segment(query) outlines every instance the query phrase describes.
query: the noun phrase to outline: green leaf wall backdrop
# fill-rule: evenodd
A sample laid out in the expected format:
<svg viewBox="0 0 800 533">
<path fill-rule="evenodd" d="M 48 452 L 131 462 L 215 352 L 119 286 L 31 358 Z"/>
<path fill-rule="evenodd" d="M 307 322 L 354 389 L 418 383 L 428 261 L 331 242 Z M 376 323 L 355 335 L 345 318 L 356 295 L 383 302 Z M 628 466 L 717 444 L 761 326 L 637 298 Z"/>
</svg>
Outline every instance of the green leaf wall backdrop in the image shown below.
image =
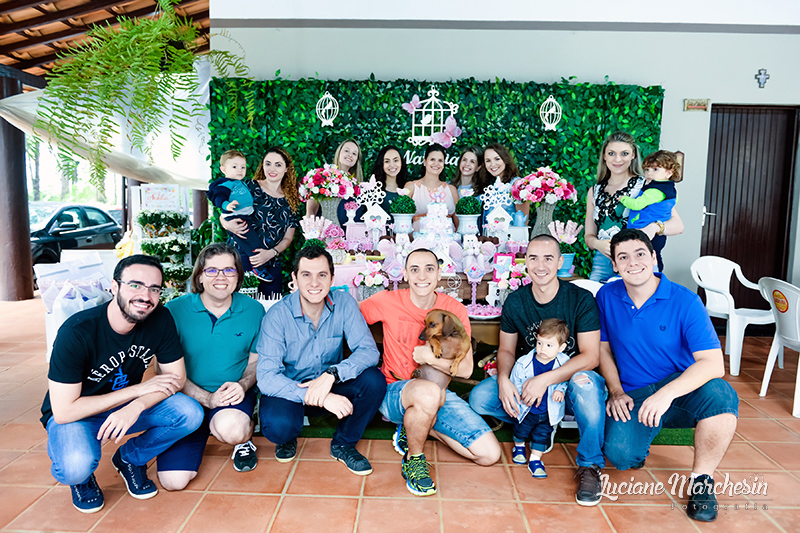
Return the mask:
<svg viewBox="0 0 800 533">
<path fill-rule="evenodd" d="M 454 161 L 464 147 L 499 142 L 511 148 L 523 176 L 541 166 L 549 166 L 576 186 L 580 199 L 576 204 L 559 202 L 555 216 L 557 220 L 583 222 L 585 215 L 585 194 L 596 180 L 596 166 L 601 145 L 607 135 L 620 129 L 635 136 L 644 155 L 658 150 L 664 89 L 659 86 L 645 87 L 630 85 L 575 83 L 571 78 L 552 84 L 510 82 L 505 80 L 479 81 L 472 78 L 447 82 L 435 82 L 404 80 L 378 81 L 373 78 L 361 81 L 348 80 L 328 81 L 316 79 L 254 81 L 232 78 L 214 79 L 211 85 L 210 149 L 212 156 L 213 179 L 220 177 L 218 159 L 225 150 L 238 149 L 246 153 L 251 176 L 267 147 L 281 145 L 292 154 L 298 177 L 325 162 L 331 162 L 336 148 L 343 139 L 353 137 L 359 141 L 363 154 L 365 176 L 369 176 L 375 156 L 384 145 L 392 144 L 421 156 L 425 147 L 416 147 L 405 141 L 410 136 L 412 117 L 400 106 L 417 94 L 424 100 L 432 84 L 438 89 L 440 99 L 458 104 L 457 122 L 464 132 L 447 152 Z M 544 131 L 538 109 L 550 94 L 562 105 L 562 118 L 555 131 Z M 332 127 L 323 127 L 316 115 L 316 102 L 327 90 L 339 103 L 339 113 Z M 591 267 L 590 254 L 581 235 L 575 273 L 586 275 Z M 421 166 L 412 164 L 409 171 L 414 178 L 421 175 Z M 454 175 L 455 166 L 447 166 L 447 180 Z"/>
</svg>

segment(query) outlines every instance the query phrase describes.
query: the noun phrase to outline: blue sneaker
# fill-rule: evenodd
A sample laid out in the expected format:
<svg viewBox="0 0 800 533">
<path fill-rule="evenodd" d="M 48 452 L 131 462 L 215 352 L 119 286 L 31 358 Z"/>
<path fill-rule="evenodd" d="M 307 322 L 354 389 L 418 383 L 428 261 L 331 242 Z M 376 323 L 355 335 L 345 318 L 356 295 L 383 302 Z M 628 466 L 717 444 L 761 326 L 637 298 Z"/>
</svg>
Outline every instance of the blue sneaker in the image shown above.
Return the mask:
<svg viewBox="0 0 800 533">
<path fill-rule="evenodd" d="M 408 456 L 403 459 L 401 472 L 404 478 L 407 482 L 407 489 L 413 494 L 419 496 L 427 496 L 435 494 L 437 490 L 433 481 L 430 475 L 429 466 L 423 453 L 415 456 Z"/>
<path fill-rule="evenodd" d="M 124 480 L 129 494 L 134 498 L 142 500 L 154 497 L 158 492 L 156 485 L 147 477 L 146 466 L 139 466 L 124 462 L 121 458 L 120 450 L 118 449 L 112 458 L 112 464 Z"/>
<path fill-rule="evenodd" d="M 526 448 L 524 443 L 520 445 L 516 444 L 515 445 L 512 451 L 512 461 L 514 464 L 523 465 L 527 463 Z"/>
<path fill-rule="evenodd" d="M 96 481 L 94 474 L 89 477 L 86 483 L 71 486 L 73 505 L 78 511 L 88 514 L 100 511 L 104 505 L 104 496 Z"/>
<path fill-rule="evenodd" d="M 408 451 L 408 446 L 406 432 L 403 424 L 399 424 L 393 436 L 393 446 L 397 453 L 404 457 Z"/>
<path fill-rule="evenodd" d="M 532 476 L 539 479 L 546 478 L 547 476 L 542 460 L 531 460 L 528 464 L 528 469 Z"/>
</svg>

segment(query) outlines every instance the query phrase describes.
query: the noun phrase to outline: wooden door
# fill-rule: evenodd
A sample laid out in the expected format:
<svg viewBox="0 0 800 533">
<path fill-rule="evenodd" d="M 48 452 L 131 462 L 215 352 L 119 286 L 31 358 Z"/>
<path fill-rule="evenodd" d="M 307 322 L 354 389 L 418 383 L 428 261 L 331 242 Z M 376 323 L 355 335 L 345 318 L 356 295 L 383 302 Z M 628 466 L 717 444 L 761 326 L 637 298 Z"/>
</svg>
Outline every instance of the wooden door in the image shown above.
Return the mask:
<svg viewBox="0 0 800 533">
<path fill-rule="evenodd" d="M 798 107 L 721 105 L 712 104 L 705 199 L 705 208 L 710 214 L 704 217 L 700 255 L 714 255 L 727 258 L 741 265 L 743 272 L 748 279 L 756 283 L 761 277 L 770 276 L 785 280 L 787 276 L 794 173 L 798 136 Z M 770 308 L 756 291 L 744 288 L 735 279 L 731 285 L 736 306 L 766 309 Z"/>
</svg>

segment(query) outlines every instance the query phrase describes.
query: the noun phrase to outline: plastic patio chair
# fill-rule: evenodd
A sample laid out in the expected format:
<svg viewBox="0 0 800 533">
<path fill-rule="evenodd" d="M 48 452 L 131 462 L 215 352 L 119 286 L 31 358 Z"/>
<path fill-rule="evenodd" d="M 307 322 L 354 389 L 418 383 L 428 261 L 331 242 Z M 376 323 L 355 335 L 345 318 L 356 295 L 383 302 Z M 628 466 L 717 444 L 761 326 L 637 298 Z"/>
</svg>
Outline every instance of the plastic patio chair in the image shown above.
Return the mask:
<svg viewBox="0 0 800 533">
<path fill-rule="evenodd" d="M 783 357 L 784 347 L 800 351 L 800 315 L 798 311 L 800 304 L 800 288 L 783 281 L 765 276 L 759 280 L 759 286 L 763 297 L 769 302 L 776 325 L 776 332 L 771 346 L 759 396 L 765 396 L 776 360 L 779 356 Z M 800 372 L 797 373 L 792 413 L 793 417 L 800 418 Z"/>
<path fill-rule="evenodd" d="M 730 292 L 730 285 L 733 272 L 744 287 L 759 291 L 759 286 L 746 278 L 743 274 L 740 266 L 736 263 L 727 259 L 715 256 L 701 256 L 691 266 L 691 272 L 694 280 L 698 285 L 706 290 L 706 308 L 710 316 L 727 319 L 725 353 L 730 356 L 730 374 L 738 377 L 740 370 L 741 354 L 745 330 L 748 325 L 755 324 L 768 324 L 776 322 L 771 311 L 746 308 L 736 308 L 734 300 Z M 783 363 L 781 358 L 781 369 Z"/>
<path fill-rule="evenodd" d="M 585 279 L 577 279 L 570 282 L 574 284 L 589 291 L 595 296 L 598 291 L 603 285 L 602 283 L 596 281 Z"/>
</svg>

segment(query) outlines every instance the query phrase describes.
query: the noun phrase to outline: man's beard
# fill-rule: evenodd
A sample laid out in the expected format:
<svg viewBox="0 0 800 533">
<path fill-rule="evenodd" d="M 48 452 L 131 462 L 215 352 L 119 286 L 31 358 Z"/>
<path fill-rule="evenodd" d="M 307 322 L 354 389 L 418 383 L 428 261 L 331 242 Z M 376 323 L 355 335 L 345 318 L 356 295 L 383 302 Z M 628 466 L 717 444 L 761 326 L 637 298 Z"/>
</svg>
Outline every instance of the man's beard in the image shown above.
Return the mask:
<svg viewBox="0 0 800 533">
<path fill-rule="evenodd" d="M 137 301 L 148 303 L 152 306 L 143 316 L 136 316 L 131 309 L 131 303 L 134 299 L 132 298 L 126 301 L 122 297 L 120 292 L 117 292 L 117 305 L 126 321 L 133 324 L 141 322 L 148 318 L 150 314 L 155 307 L 149 302 L 139 299 Z"/>
</svg>

